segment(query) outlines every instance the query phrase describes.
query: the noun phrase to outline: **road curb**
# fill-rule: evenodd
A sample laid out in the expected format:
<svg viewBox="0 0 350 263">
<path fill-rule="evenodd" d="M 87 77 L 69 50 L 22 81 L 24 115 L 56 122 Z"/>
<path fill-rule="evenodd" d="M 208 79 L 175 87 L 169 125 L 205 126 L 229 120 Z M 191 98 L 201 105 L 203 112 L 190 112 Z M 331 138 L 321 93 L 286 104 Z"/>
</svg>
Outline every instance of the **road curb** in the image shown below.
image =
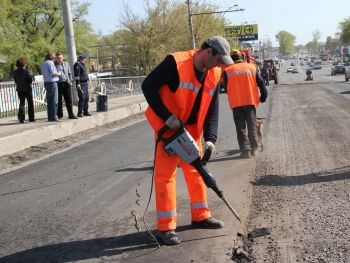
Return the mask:
<svg viewBox="0 0 350 263">
<path fill-rule="evenodd" d="M 99 112 L 91 116 L 68 121 L 59 122 L 49 126 L 34 129 L 21 132 L 17 134 L 6 136 L 0 139 L 0 156 L 11 154 L 25 149 L 34 146 L 81 132 L 93 128 L 104 125 L 108 123 L 114 122 L 145 111 L 148 105 L 146 101 L 145 102 L 137 103 L 105 112 Z"/>
</svg>

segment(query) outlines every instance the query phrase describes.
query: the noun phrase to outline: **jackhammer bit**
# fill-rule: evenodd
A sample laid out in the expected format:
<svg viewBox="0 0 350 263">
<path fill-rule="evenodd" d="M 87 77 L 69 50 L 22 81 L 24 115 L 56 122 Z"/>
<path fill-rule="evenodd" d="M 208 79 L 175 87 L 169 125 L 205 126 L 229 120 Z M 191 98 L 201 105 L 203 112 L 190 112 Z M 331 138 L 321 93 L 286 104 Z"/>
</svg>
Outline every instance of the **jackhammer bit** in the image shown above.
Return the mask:
<svg viewBox="0 0 350 263">
<path fill-rule="evenodd" d="M 238 214 L 224 197 L 223 191 L 220 190 L 214 177 L 203 165 L 209 160 L 212 151 L 204 153 L 208 155 L 206 156 L 204 160 L 200 158 L 200 154 L 198 145 L 194 139 L 186 129 L 185 130 L 183 124 L 179 130 L 174 131 L 174 134 L 170 135 L 168 138 L 164 138 L 164 133 L 171 129 L 169 127 L 165 126 L 159 130 L 158 135 L 158 139 L 164 143 L 164 148 L 167 153 L 171 156 L 177 154 L 181 159 L 190 164 L 196 169 L 202 178 L 206 186 L 211 189 L 216 193 L 218 197 L 222 199 L 226 205 L 237 219 L 241 221 Z"/>
<path fill-rule="evenodd" d="M 217 195 L 220 199 L 221 198 L 226 205 L 230 210 L 235 217 L 240 221 L 242 221 L 241 220 L 238 214 L 226 199 L 224 196 L 223 191 L 221 191 L 218 187 L 216 180 L 212 174 L 204 167 L 203 166 L 200 159 L 198 159 L 192 163 L 190 165 L 194 166 L 201 176 L 203 180 L 207 187 L 212 189 Z"/>
</svg>

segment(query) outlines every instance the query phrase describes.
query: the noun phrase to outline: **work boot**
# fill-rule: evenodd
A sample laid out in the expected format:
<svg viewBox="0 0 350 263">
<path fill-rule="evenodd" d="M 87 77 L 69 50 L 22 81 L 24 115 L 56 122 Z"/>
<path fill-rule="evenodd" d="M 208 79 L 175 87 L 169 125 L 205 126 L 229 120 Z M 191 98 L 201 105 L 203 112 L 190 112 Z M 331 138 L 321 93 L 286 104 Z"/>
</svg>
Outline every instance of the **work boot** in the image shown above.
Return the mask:
<svg viewBox="0 0 350 263">
<path fill-rule="evenodd" d="M 252 150 L 251 150 L 250 154 L 252 155 L 250 156 L 257 156 L 258 154 L 258 150 L 256 149 Z"/>
<path fill-rule="evenodd" d="M 240 158 L 250 158 L 251 156 L 251 154 L 249 150 L 243 150 L 245 151 L 241 151 L 240 156 Z"/>
<path fill-rule="evenodd" d="M 167 245 L 176 245 L 181 243 L 181 241 L 175 231 L 176 230 L 169 230 L 167 231 L 159 231 L 159 237 L 160 237 L 162 242 Z"/>
<path fill-rule="evenodd" d="M 225 227 L 223 222 L 212 217 L 210 217 L 200 221 L 192 221 L 192 226 L 197 228 L 212 229 L 217 229 Z"/>
</svg>

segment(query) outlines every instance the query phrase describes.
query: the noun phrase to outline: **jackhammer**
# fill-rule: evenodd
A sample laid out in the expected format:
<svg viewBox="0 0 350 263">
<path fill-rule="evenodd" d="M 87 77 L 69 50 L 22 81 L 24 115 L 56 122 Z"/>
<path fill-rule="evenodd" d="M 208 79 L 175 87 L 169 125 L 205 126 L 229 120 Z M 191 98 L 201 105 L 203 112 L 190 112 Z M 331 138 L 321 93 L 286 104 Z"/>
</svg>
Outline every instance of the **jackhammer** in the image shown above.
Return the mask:
<svg viewBox="0 0 350 263">
<path fill-rule="evenodd" d="M 212 174 L 203 166 L 207 162 L 210 157 L 211 151 L 205 153 L 202 160 L 200 154 L 199 148 L 196 142 L 189 132 L 185 128 L 182 124 L 180 129 L 176 130 L 174 134 L 167 138 L 164 138 L 164 133 L 171 129 L 167 126 L 165 126 L 159 130 L 158 135 L 158 139 L 164 143 L 164 148 L 167 153 L 171 156 L 177 154 L 181 159 L 190 164 L 198 171 L 204 182 L 207 187 L 212 189 L 216 193 L 219 198 L 221 198 L 226 205 L 237 219 L 240 221 L 240 218 L 238 214 L 228 202 L 225 198 L 223 192 L 218 188 L 216 180 Z"/>
</svg>

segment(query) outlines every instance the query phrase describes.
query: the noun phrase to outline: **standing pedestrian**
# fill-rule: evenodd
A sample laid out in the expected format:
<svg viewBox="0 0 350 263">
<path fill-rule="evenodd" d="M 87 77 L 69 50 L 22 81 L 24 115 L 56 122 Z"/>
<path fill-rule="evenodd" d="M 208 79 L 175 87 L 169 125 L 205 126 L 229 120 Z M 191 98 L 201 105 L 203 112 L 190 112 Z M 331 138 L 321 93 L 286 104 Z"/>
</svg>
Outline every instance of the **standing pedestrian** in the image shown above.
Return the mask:
<svg viewBox="0 0 350 263">
<path fill-rule="evenodd" d="M 48 121 L 60 121 L 57 117 L 58 90 L 57 82 L 58 82 L 60 74 L 57 70 L 54 64 L 55 54 L 54 52 L 48 52 L 45 57 L 45 61 L 41 64 L 41 69 L 44 81 L 44 86 L 46 90 L 47 107 Z"/>
<path fill-rule="evenodd" d="M 157 226 L 161 240 L 168 245 L 175 245 L 181 242 L 175 231 L 177 222 L 176 203 L 176 175 L 177 167 L 180 163 L 184 174 L 190 198 L 192 226 L 209 229 L 222 228 L 225 223 L 212 217 L 207 202 L 206 187 L 199 173 L 189 164 L 182 160 L 177 156 L 169 156 L 163 148 L 163 142 L 157 140 L 158 132 L 165 125 L 174 130 L 178 129 L 183 124 L 199 146 L 203 135 L 205 143 L 204 147 L 214 150 L 217 137 L 218 121 L 218 105 L 219 101 L 218 92 L 218 85 L 222 71 L 218 66 L 222 64 L 229 64 L 233 63 L 230 57 L 230 46 L 226 39 L 220 36 L 214 36 L 203 43 L 200 50 L 191 50 L 173 53 L 169 55 L 147 76 L 142 85 L 142 89 L 149 106 L 145 114 L 155 134 L 156 146 L 154 165 L 154 173 L 157 217 Z"/>
<path fill-rule="evenodd" d="M 70 66 L 68 62 L 64 61 L 63 53 L 57 51 L 56 56 L 56 60 L 55 65 L 57 70 L 61 75 L 59 76 L 58 87 L 58 102 L 57 115 L 60 120 L 63 116 L 62 97 L 63 95 L 65 103 L 67 110 L 69 119 L 76 119 L 78 118 L 74 116 L 73 109 L 71 94 L 71 87 L 73 79 L 72 76 L 72 72 Z"/>
<path fill-rule="evenodd" d="M 89 97 L 88 82 L 89 79 L 87 71 L 84 63 L 87 57 L 87 54 L 83 53 L 79 55 L 78 60 L 74 65 L 74 76 L 76 83 L 76 87 L 78 95 L 79 100 L 78 103 L 78 117 L 88 116 L 92 116 L 91 115 L 88 110 Z"/>
<path fill-rule="evenodd" d="M 257 154 L 258 144 L 257 138 L 256 117 L 256 108 L 259 102 L 265 102 L 268 94 L 268 92 L 265 86 L 264 81 L 257 70 L 256 65 L 249 63 L 245 63 L 242 59 L 240 52 L 236 51 L 231 56 L 234 62 L 234 64 L 226 68 L 224 74 L 224 85 L 227 90 L 229 105 L 232 110 L 237 133 L 237 137 L 241 153 L 241 158 L 248 158 Z M 259 96 L 258 86 L 260 90 L 260 99 Z"/>
<path fill-rule="evenodd" d="M 26 69 L 26 61 L 24 58 L 19 58 L 16 62 L 16 66 L 17 68 L 14 72 L 14 80 L 16 85 L 16 89 L 20 102 L 19 104 L 18 119 L 20 123 L 24 123 L 25 117 L 25 100 L 27 100 L 29 120 L 31 122 L 35 122 L 34 113 L 34 107 L 32 89 L 32 85 L 33 79 L 32 75 L 29 70 Z"/>
</svg>

